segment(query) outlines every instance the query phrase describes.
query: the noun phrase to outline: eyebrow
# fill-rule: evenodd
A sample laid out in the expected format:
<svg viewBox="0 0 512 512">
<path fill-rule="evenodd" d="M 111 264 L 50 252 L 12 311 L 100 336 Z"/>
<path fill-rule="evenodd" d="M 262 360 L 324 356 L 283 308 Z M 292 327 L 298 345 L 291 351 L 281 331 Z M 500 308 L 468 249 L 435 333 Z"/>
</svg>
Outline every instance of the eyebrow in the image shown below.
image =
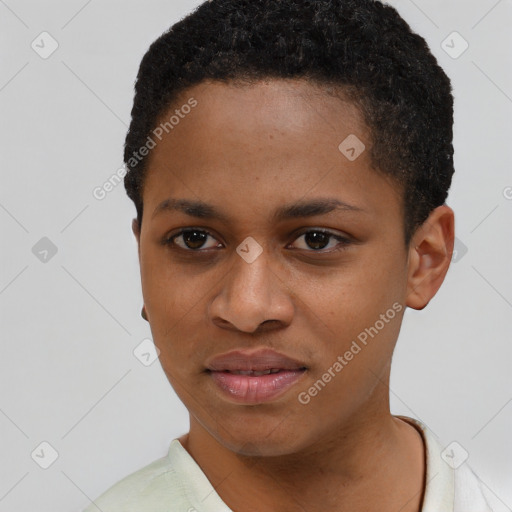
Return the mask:
<svg viewBox="0 0 512 512">
<path fill-rule="evenodd" d="M 302 200 L 279 207 L 274 213 L 272 217 L 272 222 L 277 222 L 289 219 L 311 217 L 326 214 L 336 210 L 342 211 L 359 212 L 367 212 L 362 208 L 355 206 L 334 198 L 317 198 L 312 200 Z M 195 218 L 219 220 L 228 223 L 230 218 L 212 205 L 201 201 L 186 199 L 177 199 L 169 198 L 160 203 L 155 209 L 152 215 L 152 218 L 163 212 L 171 212 L 178 211 Z"/>
</svg>

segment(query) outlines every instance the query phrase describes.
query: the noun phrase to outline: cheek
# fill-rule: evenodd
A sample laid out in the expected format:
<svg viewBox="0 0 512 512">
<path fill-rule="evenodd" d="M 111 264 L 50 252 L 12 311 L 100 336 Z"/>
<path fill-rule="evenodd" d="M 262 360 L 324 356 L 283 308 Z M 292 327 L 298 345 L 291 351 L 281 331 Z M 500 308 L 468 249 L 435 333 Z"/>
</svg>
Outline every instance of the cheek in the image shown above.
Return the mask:
<svg viewBox="0 0 512 512">
<path fill-rule="evenodd" d="M 160 352 L 160 361 L 169 378 L 170 374 L 179 380 L 190 379 L 192 374 L 197 371 L 198 363 L 208 356 L 207 350 L 210 345 L 207 341 L 209 332 L 205 327 L 205 304 L 207 292 L 211 287 L 199 276 L 194 277 L 182 271 L 177 272 L 161 255 L 147 251 L 141 259 L 141 270 L 142 288 L 144 299 L 150 320 L 150 324 L 153 340 Z"/>
<path fill-rule="evenodd" d="M 336 360 L 337 356 L 346 356 L 349 366 L 366 366 L 377 369 L 390 358 L 400 330 L 400 325 L 404 310 L 404 274 L 391 260 L 385 261 L 380 259 L 381 266 L 367 264 L 353 268 L 352 272 L 341 277 L 330 286 L 331 292 L 327 297 L 316 302 L 315 309 L 319 318 L 324 319 L 330 334 L 324 346 L 326 357 L 321 358 L 323 365 L 328 369 Z"/>
<path fill-rule="evenodd" d="M 184 282 L 185 278 L 177 272 L 176 268 L 166 256 L 165 252 L 157 248 L 141 246 L 141 278 L 144 300 L 150 314 L 152 322 L 160 323 L 164 320 L 169 323 L 174 323 L 184 316 L 189 308 L 188 304 L 187 287 Z"/>
<path fill-rule="evenodd" d="M 403 307 L 398 301 L 383 308 L 371 304 L 372 310 L 368 306 L 361 311 L 352 306 L 349 312 L 337 314 L 336 322 L 330 322 L 330 330 L 338 335 L 318 343 L 316 352 L 316 362 L 311 369 L 310 377 L 298 391 L 297 401 L 304 406 L 304 413 L 308 410 L 312 428 L 316 418 L 324 418 L 323 412 L 328 410 L 330 415 L 344 421 L 350 417 L 362 404 L 369 400 L 381 380 L 385 380 L 387 371 L 399 332 Z M 317 427 L 322 428 L 322 421 L 318 419 Z"/>
<path fill-rule="evenodd" d="M 365 326 L 379 318 L 380 314 L 385 312 L 393 303 L 401 298 L 404 287 L 404 270 L 400 270 L 391 262 L 386 262 L 382 260 L 373 262 L 368 259 L 362 259 L 354 264 L 350 269 L 336 270 L 334 274 L 336 279 L 330 279 L 328 285 L 329 293 L 320 295 L 320 289 L 316 289 L 317 298 L 312 302 L 317 310 L 325 312 L 320 316 L 327 316 L 330 322 L 339 323 L 345 328 L 352 326 Z"/>
</svg>

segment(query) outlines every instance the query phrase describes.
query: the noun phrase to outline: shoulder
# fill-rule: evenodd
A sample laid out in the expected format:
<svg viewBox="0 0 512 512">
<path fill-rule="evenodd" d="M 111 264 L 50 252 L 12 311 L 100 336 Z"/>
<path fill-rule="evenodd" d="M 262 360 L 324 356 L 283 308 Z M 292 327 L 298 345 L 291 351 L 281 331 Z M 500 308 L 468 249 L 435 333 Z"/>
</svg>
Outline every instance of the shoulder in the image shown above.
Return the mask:
<svg viewBox="0 0 512 512">
<path fill-rule="evenodd" d="M 130 474 L 115 484 L 94 501 L 82 512 L 194 512 L 200 510 L 204 512 L 232 512 L 216 492 L 204 473 L 196 462 L 176 438 L 171 442 L 167 456 L 154 461 L 136 472 Z"/>
<path fill-rule="evenodd" d="M 480 480 L 476 474 L 468 464 L 465 463 L 454 471 L 454 493 L 455 497 L 454 504 L 454 512 L 478 511 L 479 512 L 492 512 L 487 500 L 485 492 Z"/>
<path fill-rule="evenodd" d="M 179 471 L 171 456 L 173 441 L 168 455 L 157 460 L 123 478 L 107 490 L 91 503 L 83 512 L 160 512 L 187 511 L 189 506 L 185 490 L 181 484 Z"/>
<path fill-rule="evenodd" d="M 493 512 L 488 502 L 488 496 L 479 478 L 465 460 L 467 456 L 464 449 L 458 443 L 452 442 L 448 446 L 444 443 L 421 421 L 404 416 L 397 416 L 401 419 L 410 423 L 418 429 L 423 438 L 425 447 L 426 479 L 424 498 L 421 512 L 437 512 L 441 510 L 452 512 Z"/>
</svg>

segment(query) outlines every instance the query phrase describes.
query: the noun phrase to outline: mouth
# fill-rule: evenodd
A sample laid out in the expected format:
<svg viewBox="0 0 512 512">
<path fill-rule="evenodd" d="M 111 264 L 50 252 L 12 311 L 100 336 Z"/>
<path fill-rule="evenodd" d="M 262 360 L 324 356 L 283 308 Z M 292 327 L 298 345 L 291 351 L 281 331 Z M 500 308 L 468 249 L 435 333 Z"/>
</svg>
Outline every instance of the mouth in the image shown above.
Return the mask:
<svg viewBox="0 0 512 512">
<path fill-rule="evenodd" d="M 294 370 L 278 369 L 271 369 L 264 371 L 210 371 L 208 372 L 216 388 L 221 394 L 223 398 L 235 403 L 250 405 L 261 404 L 275 400 L 283 395 L 288 391 L 301 379 L 307 370 L 304 368 Z"/>
<path fill-rule="evenodd" d="M 207 362 L 206 367 L 207 371 L 227 372 L 245 375 L 251 375 L 255 373 L 264 372 L 261 374 L 276 373 L 280 371 L 293 371 L 307 369 L 307 367 L 304 363 L 279 352 L 269 349 L 265 348 L 251 351 L 243 350 L 236 350 L 226 353 L 217 356 Z"/>
<path fill-rule="evenodd" d="M 223 398 L 239 404 L 260 404 L 275 400 L 283 395 L 302 379 L 308 368 L 305 364 L 288 356 L 269 349 L 262 349 L 255 351 L 249 351 L 239 350 L 220 355 L 207 362 L 206 372 Z"/>
<path fill-rule="evenodd" d="M 259 376 L 273 374 L 278 373 L 282 371 L 287 371 L 287 370 L 280 368 L 271 368 L 273 369 L 268 369 L 263 371 L 249 370 L 236 370 L 232 371 L 228 370 L 223 370 L 223 371 L 228 373 L 232 373 L 236 375 Z"/>
</svg>

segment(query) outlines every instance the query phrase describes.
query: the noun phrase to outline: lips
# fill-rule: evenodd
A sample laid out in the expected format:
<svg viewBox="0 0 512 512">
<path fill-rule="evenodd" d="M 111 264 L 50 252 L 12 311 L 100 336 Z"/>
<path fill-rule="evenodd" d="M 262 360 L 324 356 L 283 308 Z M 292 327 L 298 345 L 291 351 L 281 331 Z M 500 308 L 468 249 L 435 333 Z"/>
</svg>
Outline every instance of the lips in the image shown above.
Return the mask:
<svg viewBox="0 0 512 512">
<path fill-rule="evenodd" d="M 206 372 L 210 375 L 214 383 L 224 396 L 238 403 L 255 404 L 266 402 L 275 399 L 283 394 L 301 379 L 307 368 L 304 364 L 299 361 L 269 349 L 261 349 L 253 351 L 234 351 L 217 356 L 207 362 Z"/>
<path fill-rule="evenodd" d="M 297 370 L 306 369 L 306 364 L 270 349 L 259 349 L 254 351 L 236 350 L 215 357 L 207 362 L 207 370 L 212 371 L 246 372 L 270 372 L 275 373 L 276 370 Z"/>
</svg>

